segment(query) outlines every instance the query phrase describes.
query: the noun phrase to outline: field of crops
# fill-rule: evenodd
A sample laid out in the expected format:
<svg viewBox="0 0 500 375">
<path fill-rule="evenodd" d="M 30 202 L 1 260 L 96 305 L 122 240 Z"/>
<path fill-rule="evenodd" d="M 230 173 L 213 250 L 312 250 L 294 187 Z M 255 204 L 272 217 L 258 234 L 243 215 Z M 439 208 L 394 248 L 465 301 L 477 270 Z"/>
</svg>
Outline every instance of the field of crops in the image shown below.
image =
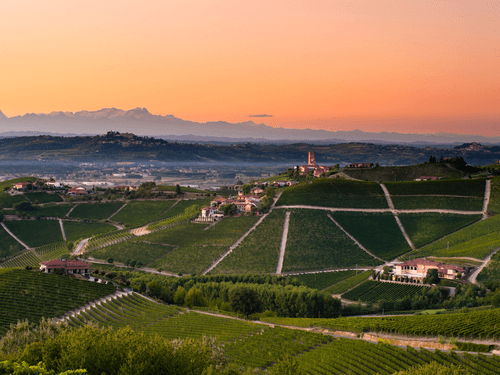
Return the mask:
<svg viewBox="0 0 500 375">
<path fill-rule="evenodd" d="M 351 270 L 347 271 L 327 272 L 308 274 L 304 274 L 287 276 L 291 279 L 296 279 L 308 287 L 320 290 L 324 289 L 343 280 L 350 278 L 356 274 L 356 270 Z"/>
<path fill-rule="evenodd" d="M 440 335 L 448 337 L 473 338 L 493 338 L 498 339 L 500 335 L 500 309 L 496 309 L 459 313 L 432 315 L 399 316 L 383 317 L 351 317 L 331 319 L 285 318 L 264 318 L 260 320 L 276 324 L 303 327 L 321 327 L 326 329 L 356 332 L 383 332 L 417 336 L 430 336 L 434 337 Z"/>
<path fill-rule="evenodd" d="M 451 197 L 429 196 L 422 195 L 420 196 L 393 196 L 391 198 L 396 209 L 435 209 L 448 210 L 471 211 L 482 211 L 483 203 L 483 198 L 477 197 Z"/>
<path fill-rule="evenodd" d="M 46 245 L 40 247 L 36 249 L 36 252 L 42 261 L 45 261 L 59 258 L 63 255 L 70 253 L 68 249 L 68 245 L 69 241 L 60 242 Z"/>
<path fill-rule="evenodd" d="M 90 255 L 97 259 L 108 259 L 110 256 L 115 261 L 124 263 L 128 260 L 134 260 L 141 263 L 143 265 L 148 265 L 169 252 L 172 251 L 173 247 L 159 244 L 154 244 L 142 242 L 131 241 L 127 241 L 112 245 L 93 251 Z"/>
<path fill-rule="evenodd" d="M 168 209 L 172 206 L 175 201 L 170 200 L 159 201 L 138 201 L 130 202 L 119 212 L 111 218 L 114 221 L 120 222 L 129 228 L 137 227 L 145 225 L 154 221 Z"/>
<path fill-rule="evenodd" d="M 424 295 L 430 287 L 406 284 L 407 285 L 392 283 L 371 281 L 369 280 L 342 295 L 343 298 L 355 301 L 361 300 L 362 302 L 375 303 L 380 300 L 391 301 L 395 301 L 404 297 L 408 297 L 411 298 L 416 295 Z"/>
<path fill-rule="evenodd" d="M 37 200 L 39 204 L 57 202 L 61 202 L 64 200 L 57 194 L 50 194 L 46 192 L 38 192 L 34 193 L 25 193 L 26 198 L 27 198 L 30 202 L 35 203 Z"/>
<path fill-rule="evenodd" d="M 451 195 L 484 198 L 486 180 L 482 179 L 461 179 L 459 180 L 448 180 L 426 181 L 396 182 L 390 182 L 384 183 L 391 195 Z"/>
<path fill-rule="evenodd" d="M 283 266 L 283 272 L 290 272 L 304 270 L 314 270 L 321 269 L 353 267 L 357 265 L 364 266 L 376 266 L 382 262 L 374 258 L 360 248 L 329 218 L 327 212 L 316 210 L 312 210 L 294 209 L 290 216 L 290 222 L 286 248 Z"/>
<path fill-rule="evenodd" d="M 199 274 L 205 270 L 217 259 L 235 242 L 249 229 L 253 226 L 259 217 L 247 216 L 242 217 L 226 218 L 204 231 L 206 226 L 202 224 L 190 224 L 190 234 L 184 234 L 186 233 L 182 226 L 172 228 L 166 231 L 172 231 L 177 233 L 177 237 L 186 237 L 176 249 L 156 261 L 152 266 L 156 267 L 160 267 L 171 272 L 187 274 Z M 168 239 L 169 243 L 174 242 L 179 244 L 176 239 L 172 240 Z"/>
<path fill-rule="evenodd" d="M 3 208 L 12 208 L 14 204 L 16 204 L 22 202 L 27 202 L 27 201 L 23 195 L 16 195 L 12 196 L 2 191 L 0 191 L 0 207 Z"/>
<path fill-rule="evenodd" d="M 4 334 L 11 324 L 23 319 L 27 319 L 31 322 L 37 323 L 43 317 L 49 318 L 63 315 L 67 311 L 114 292 L 114 286 L 93 283 L 62 276 L 31 271 L 10 269 L 0 269 L 0 301 L 0 335 Z"/>
<path fill-rule="evenodd" d="M 1 259 L 14 254 L 22 248 L 23 248 L 18 242 L 3 229 L 3 227 L 0 227 L 0 259 Z"/>
<path fill-rule="evenodd" d="M 86 251 L 92 251 L 98 249 L 118 243 L 124 241 L 128 240 L 135 237 L 135 236 L 125 229 L 126 230 L 121 230 L 113 232 L 108 233 L 104 233 L 93 236 L 88 242 L 88 247 L 87 245 Z"/>
<path fill-rule="evenodd" d="M 211 274 L 226 274 L 249 273 L 275 273 L 277 268 L 285 215 L 285 210 L 278 210 L 274 209 L 257 227 L 257 228 L 248 235 L 239 246 L 235 249 L 211 271 Z"/>
<path fill-rule="evenodd" d="M 463 177 L 463 173 L 443 163 L 428 163 L 409 166 L 403 166 L 368 168 L 348 168 L 343 171 L 346 175 L 360 180 L 364 180 L 381 182 L 388 181 L 392 182 L 397 181 L 412 181 L 421 176 L 440 176 L 444 178 L 455 179 L 459 179 Z"/>
<path fill-rule="evenodd" d="M 412 241 L 415 247 L 419 248 L 460 229 L 480 220 L 483 216 L 479 215 L 459 215 L 432 213 L 421 213 L 417 214 L 400 214 L 399 217 L 402 224 L 406 232 Z"/>
<path fill-rule="evenodd" d="M 487 207 L 488 212 L 495 214 L 500 214 L 500 177 L 494 177 L 491 181 L 491 186 L 490 199 L 489 203 L 488 208 Z"/>
<path fill-rule="evenodd" d="M 122 202 L 110 202 L 112 203 L 81 204 L 77 205 L 75 209 L 71 212 L 70 217 L 73 218 L 92 220 L 104 220 L 111 216 L 115 212 L 125 204 Z"/>
<path fill-rule="evenodd" d="M 55 242 L 61 241 L 63 240 L 59 222 L 55 220 L 21 220 L 19 221 L 9 221 L 4 224 L 18 237 L 18 238 L 30 247 L 36 247 Z"/>
<path fill-rule="evenodd" d="M 337 283 L 326 289 L 327 292 L 333 294 L 340 294 L 344 293 L 350 289 L 361 283 L 369 278 L 372 273 L 371 269 L 366 271 L 360 272 L 353 276 Z"/>
<path fill-rule="evenodd" d="M 116 227 L 112 225 L 104 223 L 98 223 L 76 222 L 67 221 L 63 223 L 67 240 L 70 241 L 74 241 L 85 238 L 93 236 L 98 234 L 111 232 L 116 230 Z"/>
<path fill-rule="evenodd" d="M 371 213 L 349 212 L 335 212 L 333 216 L 345 230 L 361 243 L 364 247 L 377 256 L 383 259 L 390 260 L 398 256 L 411 250 L 400 229 L 393 215 L 389 213 Z"/>
<path fill-rule="evenodd" d="M 306 205 L 330 207 L 372 208 L 388 208 L 387 202 L 383 192 L 379 184 L 370 182 L 364 182 L 335 179 L 318 179 L 311 182 L 299 184 L 288 188 L 284 191 L 277 203 L 277 206 L 288 205 Z"/>
<path fill-rule="evenodd" d="M 493 282 L 500 285 L 500 252 L 498 252 L 494 255 L 493 255 L 489 263 L 483 269 L 479 275 L 478 274 L 477 280 L 482 286 L 490 282 Z"/>
<path fill-rule="evenodd" d="M 71 208 L 73 206 L 69 204 L 55 204 L 53 205 L 48 205 L 40 206 L 36 207 L 36 210 L 28 212 L 31 216 L 40 217 L 51 217 L 64 218 Z"/>
<path fill-rule="evenodd" d="M 187 208 L 192 206 L 197 205 L 201 208 L 210 205 L 210 202 L 214 199 L 213 198 L 207 198 L 192 200 L 182 200 L 177 203 L 165 212 L 159 216 L 156 220 L 160 220 L 173 217 L 180 214 L 183 214 L 186 209 Z"/>
<path fill-rule="evenodd" d="M 39 268 L 41 259 L 36 256 L 32 251 L 27 250 L 14 257 L 8 260 L 1 264 L 2 267 L 7 268 L 23 268 L 27 266 L 30 266 L 35 268 Z"/>
</svg>

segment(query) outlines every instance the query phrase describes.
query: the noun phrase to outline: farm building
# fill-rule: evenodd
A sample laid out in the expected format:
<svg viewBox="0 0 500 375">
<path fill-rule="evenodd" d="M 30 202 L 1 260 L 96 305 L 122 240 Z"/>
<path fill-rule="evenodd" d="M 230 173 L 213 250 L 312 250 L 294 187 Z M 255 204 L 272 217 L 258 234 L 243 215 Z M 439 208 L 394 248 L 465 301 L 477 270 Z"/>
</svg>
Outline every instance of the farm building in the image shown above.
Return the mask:
<svg viewBox="0 0 500 375">
<path fill-rule="evenodd" d="M 79 187 L 74 187 L 68 190 L 68 194 L 73 195 L 87 195 L 88 193 L 86 189 L 84 187 L 78 186 Z"/>
<path fill-rule="evenodd" d="M 437 269 L 440 278 L 453 279 L 459 278 L 465 273 L 465 269 L 454 265 L 447 265 L 422 258 L 418 258 L 404 263 L 396 264 L 394 274 L 397 277 L 407 277 L 410 279 L 423 280 L 427 275 L 428 270 L 433 269 Z"/>
<path fill-rule="evenodd" d="M 41 264 L 40 271 L 47 273 L 52 273 L 56 270 L 62 270 L 68 274 L 79 274 L 85 276 L 90 276 L 90 265 L 84 262 L 79 261 L 75 260 L 52 260 L 48 261 L 39 263 Z"/>
</svg>

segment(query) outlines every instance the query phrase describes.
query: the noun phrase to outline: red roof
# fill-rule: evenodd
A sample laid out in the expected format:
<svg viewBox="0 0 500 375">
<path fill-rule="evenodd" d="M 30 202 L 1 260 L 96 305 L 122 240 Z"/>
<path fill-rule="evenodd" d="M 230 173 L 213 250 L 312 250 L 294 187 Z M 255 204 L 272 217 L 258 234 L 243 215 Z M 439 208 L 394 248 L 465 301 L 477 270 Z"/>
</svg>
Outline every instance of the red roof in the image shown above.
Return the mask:
<svg viewBox="0 0 500 375">
<path fill-rule="evenodd" d="M 54 268 L 75 269 L 87 269 L 91 266 L 89 264 L 76 260 L 49 260 L 51 261 L 41 262 L 40 264 L 47 267 L 48 268 Z"/>
</svg>

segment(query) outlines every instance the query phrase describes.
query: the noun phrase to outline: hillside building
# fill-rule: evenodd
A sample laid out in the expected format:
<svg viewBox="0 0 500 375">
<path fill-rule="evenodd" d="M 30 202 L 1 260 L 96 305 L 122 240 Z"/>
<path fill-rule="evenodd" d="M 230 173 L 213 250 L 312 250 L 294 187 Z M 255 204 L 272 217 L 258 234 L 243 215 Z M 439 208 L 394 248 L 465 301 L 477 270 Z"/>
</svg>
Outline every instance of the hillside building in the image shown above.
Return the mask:
<svg viewBox="0 0 500 375">
<path fill-rule="evenodd" d="M 396 264 L 395 267 L 394 276 L 399 277 L 405 277 L 411 280 L 415 280 L 422 281 L 427 276 L 427 272 L 431 269 L 437 269 L 439 277 L 452 280 L 460 278 L 465 273 L 465 269 L 461 267 L 453 265 L 448 265 L 421 258 L 416 259 L 404 263 Z"/>
<path fill-rule="evenodd" d="M 90 276 L 90 265 L 84 262 L 79 261 L 75 260 L 49 260 L 51 261 L 41 262 L 40 271 L 47 273 L 54 273 L 55 270 L 61 270 L 67 274 L 78 274 L 84 276 Z"/>
</svg>

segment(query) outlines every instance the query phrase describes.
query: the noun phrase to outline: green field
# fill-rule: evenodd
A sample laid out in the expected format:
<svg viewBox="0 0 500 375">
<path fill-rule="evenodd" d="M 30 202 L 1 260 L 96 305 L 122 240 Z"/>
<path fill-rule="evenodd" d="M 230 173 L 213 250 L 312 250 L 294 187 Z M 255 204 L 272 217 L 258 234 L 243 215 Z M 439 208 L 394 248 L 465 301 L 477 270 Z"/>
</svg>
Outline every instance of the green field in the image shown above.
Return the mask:
<svg viewBox="0 0 500 375">
<path fill-rule="evenodd" d="M 404 297 L 412 298 L 416 295 L 422 295 L 426 293 L 429 287 L 407 284 L 406 285 L 393 283 L 379 282 L 369 280 L 342 295 L 342 298 L 356 301 L 360 300 L 364 302 L 375 303 L 381 300 L 390 301 L 395 301 Z"/>
<path fill-rule="evenodd" d="M 5 208 L 12 208 L 15 204 L 23 202 L 27 202 L 26 198 L 22 195 L 16 195 L 12 196 L 9 194 L 0 191 L 0 207 Z"/>
<path fill-rule="evenodd" d="M 18 178 L 17 178 L 0 182 L 0 191 L 2 191 L 7 187 L 9 188 L 13 186 L 15 183 L 20 182 L 34 182 L 38 179 L 35 177 L 20 177 Z"/>
<path fill-rule="evenodd" d="M 131 241 L 127 241 L 105 247 L 91 252 L 91 256 L 98 259 L 106 259 L 111 257 L 115 261 L 124 263 L 128 260 L 134 260 L 141 263 L 143 265 L 147 265 L 153 262 L 157 259 L 163 256 L 168 252 L 172 250 L 173 246 L 167 246 L 159 244 L 155 244 Z"/>
<path fill-rule="evenodd" d="M 194 205 L 199 205 L 200 209 L 204 207 L 209 205 L 213 198 L 202 198 L 204 199 L 188 200 L 182 200 L 180 201 L 158 217 L 156 220 L 162 220 L 167 218 L 171 218 L 180 214 L 184 214 L 185 209 Z"/>
<path fill-rule="evenodd" d="M 156 185 L 155 189 L 159 191 L 163 191 L 174 192 L 176 191 L 176 186 L 170 185 Z M 181 188 L 181 193 L 188 192 L 197 193 L 201 193 L 205 194 L 209 192 L 202 190 L 201 190 L 189 187 L 182 187 L 181 185 L 180 190 Z"/>
<path fill-rule="evenodd" d="M 493 255 L 489 263 L 483 269 L 477 277 L 477 281 L 483 286 L 490 283 L 495 283 L 496 285 L 500 285 L 500 252 Z"/>
<path fill-rule="evenodd" d="M 61 202 L 64 200 L 57 194 L 51 194 L 44 192 L 37 192 L 35 193 L 25 193 L 25 195 L 30 202 L 35 203 L 36 200 L 37 202 L 41 204 L 46 203 Z"/>
<path fill-rule="evenodd" d="M 2 268 L 25 268 L 26 266 L 30 266 L 36 269 L 40 267 L 41 259 L 30 250 L 27 250 L 22 252 L 18 255 L 12 258 L 1 264 Z"/>
<path fill-rule="evenodd" d="M 363 245 L 364 247 L 377 256 L 383 259 L 390 260 L 398 256 L 411 250 L 400 229 L 393 215 L 389 213 L 371 213 L 349 212 L 334 212 L 333 216 L 345 230 Z"/>
<path fill-rule="evenodd" d="M 484 198 L 486 180 L 482 179 L 461 179 L 459 180 L 447 180 L 425 181 L 397 182 L 388 182 L 384 184 L 392 195 L 443 195 L 462 196 Z"/>
<path fill-rule="evenodd" d="M 64 218 L 71 208 L 73 206 L 69 204 L 54 204 L 52 205 L 36 206 L 36 210 L 28 212 L 31 216 L 40 217 L 51 217 Z"/>
<path fill-rule="evenodd" d="M 460 215 L 431 213 L 421 213 L 417 214 L 399 214 L 400 220 L 406 232 L 412 241 L 414 245 L 418 248 L 428 244 L 469 225 L 479 221 L 483 217 L 480 215 Z"/>
<path fill-rule="evenodd" d="M 114 221 L 123 223 L 127 228 L 139 227 L 157 220 L 159 216 L 172 206 L 175 201 L 169 200 L 164 201 L 138 201 L 130 202 L 119 212 L 110 219 Z"/>
<path fill-rule="evenodd" d="M 77 205 L 75 209 L 71 212 L 70 217 L 73 218 L 93 220 L 105 220 L 108 218 L 121 207 L 125 204 L 122 202 L 114 202 L 110 203 L 90 204 L 81 204 Z"/>
<path fill-rule="evenodd" d="M 495 215 L 500 214 L 500 177 L 494 177 L 491 181 L 491 185 L 490 200 L 487 208 L 488 212 Z"/>
<path fill-rule="evenodd" d="M 115 231 L 117 229 L 112 225 L 104 223 L 97 223 L 75 222 L 67 221 L 63 223 L 67 240 L 70 241 L 77 241 L 77 240 L 93 236 L 93 235 Z"/>
<path fill-rule="evenodd" d="M 257 228 L 248 235 L 239 246 L 215 267 L 210 274 L 227 274 L 250 273 L 274 273 L 277 267 L 284 221 L 285 215 L 285 210 L 273 210 L 260 224 Z"/>
<path fill-rule="evenodd" d="M 290 205 L 306 205 L 328 207 L 376 208 L 388 208 L 387 202 L 383 192 L 379 184 L 371 182 L 364 182 L 334 179 L 317 179 L 310 182 L 303 183 L 287 188 L 283 193 L 277 202 L 277 206 Z"/>
<path fill-rule="evenodd" d="M 0 227 L 0 259 L 13 255 L 20 250 L 24 248 L 2 228 L 4 227 Z"/>
<path fill-rule="evenodd" d="M 500 241 L 500 216 L 495 216 L 473 224 L 457 232 L 445 237 L 440 240 L 418 250 L 418 252 L 413 252 L 409 255 L 426 256 L 449 257 L 470 257 L 478 259 L 482 259 L 489 255 L 493 250 L 497 248 Z"/>
<path fill-rule="evenodd" d="M 69 241 L 65 241 L 63 242 L 59 242 L 46 245 L 40 247 L 35 250 L 41 260 L 44 261 L 55 259 L 59 259 L 63 255 L 70 253 L 68 246 Z"/>
<path fill-rule="evenodd" d="M 325 272 L 309 274 L 292 275 L 287 277 L 293 279 L 297 279 L 301 283 L 310 288 L 322 290 L 339 282 L 346 279 L 350 278 L 356 274 L 356 270 L 351 270 L 347 271 Z"/>
<path fill-rule="evenodd" d="M 290 216 L 290 223 L 284 260 L 283 267 L 283 272 L 290 272 L 302 270 L 315 270 L 320 269 L 353 267 L 357 265 L 364 266 L 374 266 L 382 263 L 371 256 L 356 245 L 328 216 L 327 212 L 315 210 L 294 209 Z"/>
<path fill-rule="evenodd" d="M 19 221 L 9 221 L 4 224 L 18 237 L 18 238 L 30 247 L 36 247 L 55 242 L 61 241 L 63 240 L 59 222 L 55 220 L 37 220 L 33 221 L 29 220 L 21 220 Z"/>
<path fill-rule="evenodd" d="M 350 289 L 361 283 L 369 278 L 373 271 L 370 270 L 359 272 L 359 273 L 351 277 L 341 281 L 337 283 L 326 289 L 328 293 L 337 295 L 344 293 Z"/>
<path fill-rule="evenodd" d="M 114 286 L 99 284 L 73 279 L 68 277 L 23 270 L 0 269 L 0 301 L 0 335 L 4 334 L 11 324 L 21 320 L 27 319 L 31 322 L 36 323 L 43 317 L 48 318 L 61 316 L 67 311 L 74 309 L 91 301 L 102 297 L 114 292 Z"/>
<path fill-rule="evenodd" d="M 483 203 L 483 198 L 473 197 L 451 197 L 429 196 L 393 196 L 391 198 L 396 209 L 434 209 L 447 210 L 470 211 L 482 211 Z"/>
</svg>

